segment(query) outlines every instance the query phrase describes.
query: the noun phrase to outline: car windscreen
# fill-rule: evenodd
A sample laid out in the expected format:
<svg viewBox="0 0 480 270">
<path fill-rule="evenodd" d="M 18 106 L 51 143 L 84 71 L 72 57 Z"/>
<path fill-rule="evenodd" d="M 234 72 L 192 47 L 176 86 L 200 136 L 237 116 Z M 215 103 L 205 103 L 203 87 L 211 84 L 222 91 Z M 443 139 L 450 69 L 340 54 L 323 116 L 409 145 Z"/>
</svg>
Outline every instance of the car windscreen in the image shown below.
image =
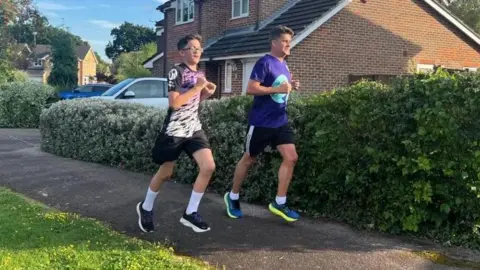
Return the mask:
<svg viewBox="0 0 480 270">
<path fill-rule="evenodd" d="M 135 79 L 127 79 L 115 85 L 102 94 L 102 96 L 113 96 L 124 87 L 133 81 Z"/>
</svg>

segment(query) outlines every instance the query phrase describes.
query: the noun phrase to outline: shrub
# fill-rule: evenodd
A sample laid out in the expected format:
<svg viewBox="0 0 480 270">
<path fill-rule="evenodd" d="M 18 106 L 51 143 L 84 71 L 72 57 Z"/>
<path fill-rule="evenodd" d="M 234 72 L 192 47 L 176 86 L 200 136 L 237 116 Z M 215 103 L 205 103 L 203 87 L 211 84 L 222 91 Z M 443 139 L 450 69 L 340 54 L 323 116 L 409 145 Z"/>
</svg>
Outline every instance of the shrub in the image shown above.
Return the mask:
<svg viewBox="0 0 480 270">
<path fill-rule="evenodd" d="M 39 118 L 42 110 L 54 96 L 54 91 L 50 86 L 37 84 L 32 82 L 11 82 L 13 83 L 0 84 L 0 128 L 35 128 L 39 126 Z"/>
<path fill-rule="evenodd" d="M 29 80 L 29 76 L 27 72 L 19 70 L 15 70 L 13 73 L 13 81 L 16 82 L 27 82 Z"/>
<path fill-rule="evenodd" d="M 433 75 L 417 75 L 411 78 L 399 79 L 390 86 L 369 82 L 361 82 L 356 85 L 325 94 L 304 97 L 296 96 L 289 103 L 289 117 L 296 136 L 299 159 L 289 193 L 289 202 L 308 213 L 340 218 L 354 225 L 396 233 L 408 232 L 478 248 L 480 219 L 479 191 L 480 187 L 480 139 L 478 135 L 480 128 L 480 76 L 472 74 L 448 74 L 441 71 Z M 152 172 L 157 168 L 150 160 L 150 152 L 166 112 L 137 105 L 90 100 L 74 100 L 55 104 L 41 116 L 42 149 L 55 154 L 142 171 Z M 221 194 L 230 188 L 235 165 L 242 155 L 246 124 L 246 115 L 251 103 L 251 97 L 238 97 L 204 102 L 200 116 L 211 143 L 217 166 L 214 178 L 209 188 Z M 248 201 L 266 203 L 273 199 L 276 191 L 278 167 L 281 161 L 277 153 L 268 148 L 252 169 L 243 187 L 242 196 Z M 196 166 L 183 155 L 177 166 L 175 179 L 187 183 L 193 182 L 197 172 Z"/>
</svg>

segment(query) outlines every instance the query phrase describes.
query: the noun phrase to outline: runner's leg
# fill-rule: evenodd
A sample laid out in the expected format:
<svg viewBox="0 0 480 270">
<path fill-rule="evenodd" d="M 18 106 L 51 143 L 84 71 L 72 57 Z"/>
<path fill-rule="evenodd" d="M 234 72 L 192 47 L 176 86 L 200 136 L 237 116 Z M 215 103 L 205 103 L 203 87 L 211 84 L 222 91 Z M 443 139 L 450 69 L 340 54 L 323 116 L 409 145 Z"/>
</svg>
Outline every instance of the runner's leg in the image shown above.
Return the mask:
<svg viewBox="0 0 480 270">
<path fill-rule="evenodd" d="M 196 179 L 186 211 L 180 221 L 184 225 L 190 227 L 196 232 L 205 232 L 210 230 L 210 226 L 204 222 L 202 218 L 198 213 L 198 208 L 201 200 L 213 174 L 215 170 L 215 162 L 207 139 L 204 132 L 202 130 L 195 133 L 192 139 L 188 140 L 185 144 L 184 148 L 188 155 L 195 160 L 199 168 L 199 173 Z"/>
</svg>

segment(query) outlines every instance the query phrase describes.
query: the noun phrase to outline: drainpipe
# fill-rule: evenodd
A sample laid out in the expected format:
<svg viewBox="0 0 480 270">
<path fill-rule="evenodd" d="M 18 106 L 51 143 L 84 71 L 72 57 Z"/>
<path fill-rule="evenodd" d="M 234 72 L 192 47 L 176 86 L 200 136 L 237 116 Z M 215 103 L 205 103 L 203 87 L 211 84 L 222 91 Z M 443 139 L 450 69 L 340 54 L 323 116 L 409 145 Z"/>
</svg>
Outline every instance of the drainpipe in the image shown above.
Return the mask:
<svg viewBox="0 0 480 270">
<path fill-rule="evenodd" d="M 258 30 L 260 25 L 260 0 L 256 0 L 256 21 L 255 30 Z"/>
<path fill-rule="evenodd" d="M 194 2 L 197 2 L 198 4 L 198 13 L 196 11 L 195 14 L 198 14 L 198 26 L 197 25 L 198 30 L 197 31 L 200 36 L 202 32 L 202 12 L 203 2 L 202 0 L 198 0 Z"/>
</svg>

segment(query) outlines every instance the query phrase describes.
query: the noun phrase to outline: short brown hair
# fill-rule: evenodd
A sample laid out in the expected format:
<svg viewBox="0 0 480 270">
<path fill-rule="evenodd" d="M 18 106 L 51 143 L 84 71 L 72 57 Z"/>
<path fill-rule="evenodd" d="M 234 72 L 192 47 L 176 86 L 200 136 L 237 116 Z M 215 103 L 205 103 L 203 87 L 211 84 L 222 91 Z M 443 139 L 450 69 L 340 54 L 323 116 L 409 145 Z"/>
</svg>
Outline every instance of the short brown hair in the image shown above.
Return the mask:
<svg viewBox="0 0 480 270">
<path fill-rule="evenodd" d="M 294 31 L 290 28 L 286 26 L 280 25 L 271 30 L 269 39 L 270 43 L 274 40 L 278 39 L 282 34 L 288 34 L 292 36 L 294 35 Z"/>
<path fill-rule="evenodd" d="M 202 40 L 202 37 L 198 34 L 189 34 L 179 40 L 177 44 L 177 49 L 180 50 L 185 49 L 189 41 L 197 39 L 201 44 Z"/>
</svg>

